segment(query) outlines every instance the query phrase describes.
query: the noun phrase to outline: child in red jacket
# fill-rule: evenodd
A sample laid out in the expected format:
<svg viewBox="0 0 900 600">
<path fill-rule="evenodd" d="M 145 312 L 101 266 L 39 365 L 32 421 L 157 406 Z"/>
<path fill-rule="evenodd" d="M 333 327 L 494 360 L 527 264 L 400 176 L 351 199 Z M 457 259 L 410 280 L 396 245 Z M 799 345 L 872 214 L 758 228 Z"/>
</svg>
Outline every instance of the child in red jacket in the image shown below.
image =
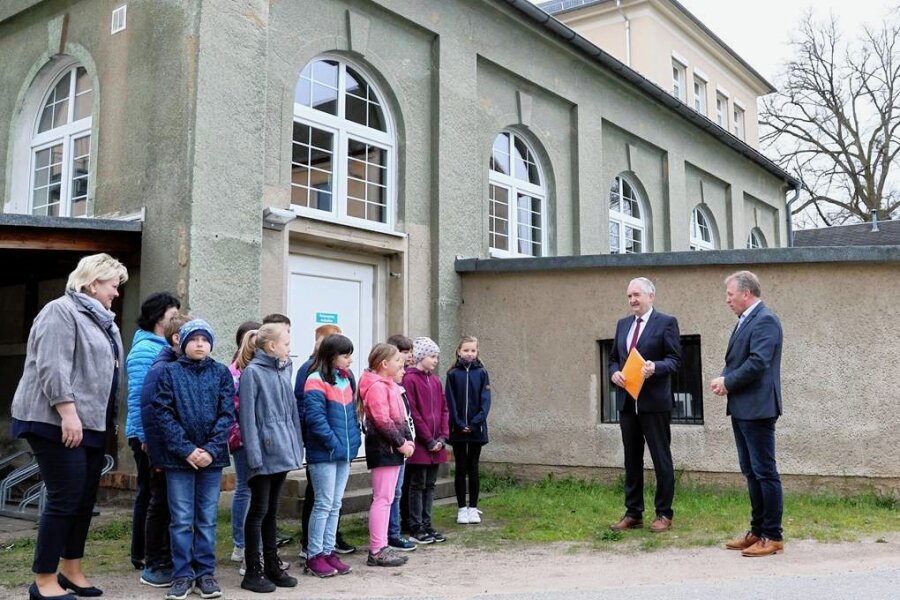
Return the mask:
<svg viewBox="0 0 900 600">
<path fill-rule="evenodd" d="M 438 345 L 427 336 L 414 339 L 412 355 L 416 365 L 407 370 L 403 380 L 403 386 L 406 390 L 415 427 L 415 451 L 406 463 L 410 479 L 409 516 L 412 540 L 419 544 L 427 544 L 446 541 L 446 537 L 432 528 L 432 510 L 435 485 L 440 464 L 447 462 L 448 454 L 445 448 L 449 437 L 449 415 L 440 378 L 435 374 L 440 352 Z"/>
</svg>

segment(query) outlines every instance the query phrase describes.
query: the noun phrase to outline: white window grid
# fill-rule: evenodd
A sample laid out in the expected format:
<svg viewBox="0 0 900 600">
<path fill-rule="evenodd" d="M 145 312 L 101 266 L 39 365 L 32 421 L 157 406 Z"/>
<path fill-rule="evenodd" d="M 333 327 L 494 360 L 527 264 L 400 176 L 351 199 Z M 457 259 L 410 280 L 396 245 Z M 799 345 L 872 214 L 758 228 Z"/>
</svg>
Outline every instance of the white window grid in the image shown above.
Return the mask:
<svg viewBox="0 0 900 600">
<path fill-rule="evenodd" d="M 712 225 L 712 219 L 702 207 L 698 206 L 693 209 L 691 220 L 690 243 L 691 250 L 696 250 L 700 251 L 713 250 L 717 247 L 714 233 Z"/>
<path fill-rule="evenodd" d="M 727 130 L 727 98 L 717 92 L 716 101 L 716 119 L 719 126 Z"/>
<path fill-rule="evenodd" d="M 87 205 L 87 192 L 90 181 L 90 157 L 93 91 L 90 78 L 84 68 L 76 64 L 62 71 L 53 81 L 41 104 L 41 108 L 36 116 L 31 144 L 31 154 L 29 176 L 29 213 L 38 216 L 88 216 Z"/>
<path fill-rule="evenodd" d="M 609 204 L 609 228 L 610 254 L 642 253 L 646 251 L 646 224 L 644 218 L 644 211 L 640 197 L 634 187 L 623 176 L 619 176 L 614 179 L 610 189 Z"/>
<path fill-rule="evenodd" d="M 697 112 L 706 116 L 707 110 L 707 82 L 696 74 L 694 76 L 694 107 Z"/>
<path fill-rule="evenodd" d="M 127 23 L 127 5 L 123 5 L 118 7 L 113 10 L 111 18 L 111 35 L 117 33 L 126 29 Z"/>
<path fill-rule="evenodd" d="M 545 178 L 532 148 L 519 134 L 504 130 L 495 138 L 489 163 L 489 251 L 491 256 L 500 257 L 527 256 L 545 256 L 547 239 Z"/>
<path fill-rule="evenodd" d="M 314 59 L 302 70 L 295 95 L 293 122 L 311 128 L 311 133 L 330 135 L 332 140 L 330 169 L 312 167 L 314 171 L 331 183 L 314 183 L 311 178 L 305 183 L 291 182 L 294 199 L 308 198 L 302 204 L 292 200 L 292 208 L 297 214 L 315 219 L 339 222 L 359 228 L 393 232 L 396 224 L 396 146 L 390 116 L 379 92 L 362 70 L 337 58 L 326 56 Z M 365 102 L 367 109 L 377 105 L 383 124 L 384 131 L 350 120 L 346 116 L 347 98 Z M 300 85 L 308 86 L 310 102 L 320 94 L 333 94 L 335 115 L 297 102 Z M 316 64 L 325 61 L 336 63 L 338 72 L 336 86 L 320 75 L 328 69 L 317 69 Z M 348 68 L 354 78 L 365 83 L 367 87 L 365 95 L 350 93 L 346 87 L 346 77 Z M 381 165 L 369 160 L 369 154 L 381 152 Z M 351 147 L 365 149 L 361 158 L 351 154 Z M 327 210 L 310 205 L 329 200 Z M 294 138 L 292 145 L 295 150 L 305 145 Z M 292 160 L 292 167 L 303 166 L 298 161 Z M 380 215 L 382 220 L 370 220 L 370 216 Z M 367 123 L 371 113 L 366 110 Z"/>
<path fill-rule="evenodd" d="M 754 249 L 767 248 L 766 244 L 763 234 L 756 228 L 751 229 L 751 230 L 747 240 L 747 249 Z"/>
<path fill-rule="evenodd" d="M 673 96 L 684 102 L 685 100 L 685 87 L 686 71 L 685 66 L 676 60 L 673 59 L 672 64 L 672 77 L 673 75 L 672 92 Z"/>
<path fill-rule="evenodd" d="M 734 135 L 740 139 L 744 139 L 744 119 L 745 111 L 735 105 L 733 113 L 733 121 Z"/>
</svg>

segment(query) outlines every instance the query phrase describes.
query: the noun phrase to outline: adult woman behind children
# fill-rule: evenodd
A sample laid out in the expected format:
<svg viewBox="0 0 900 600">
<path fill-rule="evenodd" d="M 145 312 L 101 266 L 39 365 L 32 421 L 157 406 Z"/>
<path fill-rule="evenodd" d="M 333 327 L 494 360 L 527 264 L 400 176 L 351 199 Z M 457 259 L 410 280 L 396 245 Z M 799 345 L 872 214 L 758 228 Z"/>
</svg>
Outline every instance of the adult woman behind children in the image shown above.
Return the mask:
<svg viewBox="0 0 900 600">
<path fill-rule="evenodd" d="M 26 439 L 38 463 L 42 479 L 47 488 L 47 501 L 41 517 L 32 567 L 36 579 L 29 589 L 29 600 L 74 600 L 68 589 L 81 596 L 100 596 L 103 592 L 89 583 L 82 570 L 82 559 L 103 463 L 106 433 L 115 424 L 117 393 L 122 361 L 122 340 L 110 306 L 128 277 L 126 267 L 105 253 L 83 257 L 69 277 L 63 296 L 47 304 L 35 319 L 28 338 L 24 371 L 12 403 L 12 436 Z"/>
</svg>

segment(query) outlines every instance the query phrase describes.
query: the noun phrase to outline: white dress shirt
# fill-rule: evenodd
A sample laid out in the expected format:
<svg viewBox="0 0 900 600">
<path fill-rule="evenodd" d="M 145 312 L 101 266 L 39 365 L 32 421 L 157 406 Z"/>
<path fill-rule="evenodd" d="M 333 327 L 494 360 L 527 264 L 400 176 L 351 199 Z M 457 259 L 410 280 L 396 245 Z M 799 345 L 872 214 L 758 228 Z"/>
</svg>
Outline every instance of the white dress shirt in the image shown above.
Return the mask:
<svg viewBox="0 0 900 600">
<path fill-rule="evenodd" d="M 637 317 L 635 317 L 632 322 L 625 340 L 626 342 L 626 351 L 630 351 L 631 347 L 631 343 L 634 333 L 634 329 L 637 324 Z M 642 320 L 640 324 L 640 329 L 638 333 L 638 342 L 646 326 L 648 320 L 653 311 L 652 306 L 646 313 L 640 316 Z"/>
</svg>

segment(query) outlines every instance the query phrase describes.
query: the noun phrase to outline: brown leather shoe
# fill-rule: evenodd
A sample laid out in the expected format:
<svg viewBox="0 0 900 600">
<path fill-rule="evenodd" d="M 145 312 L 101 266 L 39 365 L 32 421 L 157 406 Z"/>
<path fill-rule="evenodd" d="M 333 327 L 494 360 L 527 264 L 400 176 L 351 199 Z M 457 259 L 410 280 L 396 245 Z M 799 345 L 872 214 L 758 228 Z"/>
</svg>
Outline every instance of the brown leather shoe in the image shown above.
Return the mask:
<svg viewBox="0 0 900 600">
<path fill-rule="evenodd" d="M 784 541 L 777 541 L 762 537 L 753 545 L 743 550 L 742 555 L 746 557 L 758 557 L 771 555 L 781 553 L 784 551 Z"/>
<path fill-rule="evenodd" d="M 610 526 L 610 529 L 614 531 L 622 531 L 624 530 L 641 528 L 643 525 L 642 519 L 624 515 L 620 521 Z"/>
<path fill-rule="evenodd" d="M 651 524 L 649 528 L 652 533 L 659 533 L 667 531 L 672 528 L 672 519 L 662 516 L 657 516 L 655 520 Z"/>
<path fill-rule="evenodd" d="M 750 531 L 749 531 L 742 537 L 733 539 L 726 542 L 725 547 L 730 550 L 740 550 L 742 551 L 752 546 L 758 542 L 761 539 Z"/>
</svg>

